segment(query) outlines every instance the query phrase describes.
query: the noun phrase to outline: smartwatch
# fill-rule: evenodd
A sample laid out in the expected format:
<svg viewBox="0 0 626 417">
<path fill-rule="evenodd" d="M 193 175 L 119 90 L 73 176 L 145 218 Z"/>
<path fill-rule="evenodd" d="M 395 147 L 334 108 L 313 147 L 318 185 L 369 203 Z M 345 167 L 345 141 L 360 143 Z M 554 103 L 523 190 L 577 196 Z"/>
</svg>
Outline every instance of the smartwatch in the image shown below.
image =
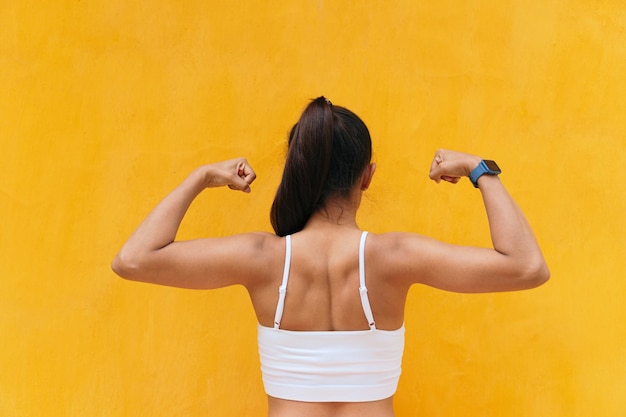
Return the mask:
<svg viewBox="0 0 626 417">
<path fill-rule="evenodd" d="M 482 160 L 477 167 L 473 169 L 469 175 L 470 180 L 474 186 L 474 187 L 478 188 L 478 179 L 483 175 L 497 175 L 501 173 L 501 170 L 496 163 L 492 160 Z"/>
</svg>

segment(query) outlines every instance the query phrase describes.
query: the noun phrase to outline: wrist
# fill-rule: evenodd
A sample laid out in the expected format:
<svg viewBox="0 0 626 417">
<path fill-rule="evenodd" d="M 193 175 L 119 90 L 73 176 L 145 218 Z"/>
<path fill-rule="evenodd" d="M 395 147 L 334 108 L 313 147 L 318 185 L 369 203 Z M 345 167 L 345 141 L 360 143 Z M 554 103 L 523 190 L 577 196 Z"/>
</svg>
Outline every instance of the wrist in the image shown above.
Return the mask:
<svg viewBox="0 0 626 417">
<path fill-rule="evenodd" d="M 478 180 L 484 176 L 496 176 L 500 174 L 501 170 L 498 165 L 494 161 L 490 160 L 481 160 L 475 168 L 470 172 L 469 177 L 470 180 L 474 186 L 474 187 L 478 188 Z"/>
<path fill-rule="evenodd" d="M 469 177 L 473 170 L 477 168 L 483 160 L 483 159 L 477 156 L 473 156 L 468 162 L 467 169 L 467 174 L 465 175 Z"/>
<path fill-rule="evenodd" d="M 190 173 L 188 180 L 196 187 L 201 191 L 203 189 L 211 186 L 213 175 L 211 171 L 210 165 L 204 165 L 197 168 Z"/>
</svg>

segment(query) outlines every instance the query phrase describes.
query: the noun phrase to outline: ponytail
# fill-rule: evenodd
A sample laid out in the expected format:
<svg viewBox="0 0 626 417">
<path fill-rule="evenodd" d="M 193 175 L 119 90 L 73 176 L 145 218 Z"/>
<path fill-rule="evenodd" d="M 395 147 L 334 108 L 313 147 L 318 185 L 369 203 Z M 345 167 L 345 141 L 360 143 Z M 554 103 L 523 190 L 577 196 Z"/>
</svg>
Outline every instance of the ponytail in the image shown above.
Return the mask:
<svg viewBox="0 0 626 417">
<path fill-rule="evenodd" d="M 306 108 L 298 121 L 292 129 L 289 136 L 287 157 L 282 178 L 271 209 L 270 220 L 276 234 L 280 237 L 301 231 L 313 213 L 324 206 L 328 197 L 337 193 L 347 196 L 371 159 L 371 140 L 366 126 L 354 113 L 342 107 L 332 105 L 330 101 L 322 96 L 312 101 Z"/>
</svg>

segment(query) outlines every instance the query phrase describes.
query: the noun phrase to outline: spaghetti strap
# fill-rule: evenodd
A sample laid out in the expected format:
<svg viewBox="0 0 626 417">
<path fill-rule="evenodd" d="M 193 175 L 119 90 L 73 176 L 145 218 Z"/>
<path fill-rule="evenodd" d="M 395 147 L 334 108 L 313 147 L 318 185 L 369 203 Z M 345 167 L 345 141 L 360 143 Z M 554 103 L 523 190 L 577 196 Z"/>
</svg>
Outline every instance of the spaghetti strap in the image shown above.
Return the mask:
<svg viewBox="0 0 626 417">
<path fill-rule="evenodd" d="M 367 319 L 370 329 L 376 329 L 376 327 L 374 319 L 369 300 L 368 293 L 365 281 L 365 245 L 366 239 L 368 232 L 363 230 L 360 241 L 359 252 L 359 274 L 360 284 L 359 291 L 362 305 L 364 313 Z"/>
<path fill-rule="evenodd" d="M 287 286 L 289 275 L 291 256 L 291 237 L 292 236 L 288 235 L 285 237 L 286 245 L 285 262 L 283 275 L 282 282 L 279 288 L 279 297 L 275 314 L 274 324 L 274 328 L 278 329 L 280 327 L 280 323 L 282 319 L 283 312 Z"/>
</svg>

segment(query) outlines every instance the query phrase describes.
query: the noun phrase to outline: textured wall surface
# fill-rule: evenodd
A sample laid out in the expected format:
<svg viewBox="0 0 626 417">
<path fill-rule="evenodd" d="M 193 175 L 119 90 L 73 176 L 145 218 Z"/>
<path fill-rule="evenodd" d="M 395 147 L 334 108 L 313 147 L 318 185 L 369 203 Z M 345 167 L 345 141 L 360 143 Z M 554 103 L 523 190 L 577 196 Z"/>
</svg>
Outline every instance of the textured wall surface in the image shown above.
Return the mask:
<svg viewBox="0 0 626 417">
<path fill-rule="evenodd" d="M 438 146 L 468 151 L 497 160 L 504 171 L 502 178 L 535 229 L 552 271 L 552 281 L 539 289 L 511 294 L 461 295 L 415 286 L 407 305 L 407 344 L 396 406 L 397 416 L 482 416 L 614 417 L 626 415 L 626 220 L 626 189 L 620 176 L 626 164 L 626 14 L 623 1 L 558 0 L 529 1 L 249 1 L 0 1 L 0 138 L 3 156 L 0 183 L 0 413 L 2 417 L 69 416 L 262 416 L 266 409 L 256 350 L 255 319 L 243 288 L 196 292 L 126 282 L 114 276 L 108 265 L 123 242 L 154 204 L 198 165 L 244 154 L 259 173 L 251 195 L 213 189 L 200 196 L 184 222 L 179 238 L 215 236 L 251 230 L 270 230 L 268 212 L 281 171 L 287 132 L 309 99 L 322 94 L 360 114 L 372 130 L 378 170 L 359 219 L 363 228 L 373 231 L 408 230 L 459 244 L 489 245 L 489 236 L 479 194 L 466 181 L 456 186 L 430 183 L 427 176 L 431 156 Z"/>
</svg>

